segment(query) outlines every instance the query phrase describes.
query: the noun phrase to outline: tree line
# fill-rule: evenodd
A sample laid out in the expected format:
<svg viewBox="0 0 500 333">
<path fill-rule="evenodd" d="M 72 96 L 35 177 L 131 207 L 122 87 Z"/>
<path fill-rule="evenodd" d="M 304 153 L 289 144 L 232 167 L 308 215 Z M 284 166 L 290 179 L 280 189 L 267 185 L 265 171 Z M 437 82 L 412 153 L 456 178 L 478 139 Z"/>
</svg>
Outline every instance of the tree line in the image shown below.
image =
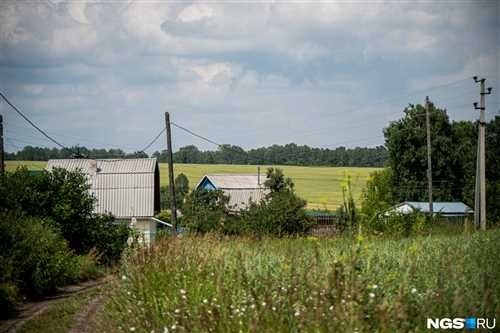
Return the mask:
<svg viewBox="0 0 500 333">
<path fill-rule="evenodd" d="M 194 144 L 182 147 L 173 154 L 174 163 L 222 164 L 279 165 L 324 166 L 346 166 L 369 167 L 380 167 L 384 166 L 388 156 L 387 149 L 383 146 L 372 148 L 359 147 L 353 148 L 340 147 L 333 149 L 310 147 L 306 145 L 298 145 L 294 143 L 283 145 L 275 145 L 247 150 L 235 145 L 220 145 L 217 150 L 200 151 Z M 6 160 L 24 160 L 45 161 L 51 159 L 82 157 L 93 158 L 144 158 L 149 156 L 145 152 L 139 151 L 131 153 L 127 153 L 120 149 L 90 149 L 85 147 L 55 148 L 48 148 L 27 146 L 17 152 L 6 153 Z M 153 152 L 150 157 L 155 157 L 161 162 L 167 162 L 168 157 L 167 150 Z"/>
<path fill-rule="evenodd" d="M 5 160 L 16 160 L 39 161 L 46 161 L 50 159 L 61 159 L 82 157 L 91 158 L 148 158 L 147 154 L 141 151 L 131 153 L 127 153 L 120 149 L 103 149 L 95 148 L 91 149 L 80 146 L 76 146 L 65 148 L 49 148 L 43 147 L 25 146 L 23 149 L 16 152 L 5 152 Z"/>
<path fill-rule="evenodd" d="M 275 145 L 247 150 L 235 145 L 220 145 L 216 151 L 201 151 L 195 146 L 191 145 L 180 148 L 173 156 L 174 162 L 179 163 L 216 164 L 237 164 L 260 165 L 289 165 L 312 166 L 348 166 L 371 167 L 379 167 L 384 166 L 387 158 L 387 150 L 382 146 L 371 148 L 356 147 L 351 149 L 343 147 L 339 147 L 335 149 L 319 148 L 315 148 L 304 145 L 298 145 L 294 143 L 283 145 Z M 152 156 L 156 157 L 162 162 L 167 161 L 167 150 L 153 152 Z"/>
</svg>

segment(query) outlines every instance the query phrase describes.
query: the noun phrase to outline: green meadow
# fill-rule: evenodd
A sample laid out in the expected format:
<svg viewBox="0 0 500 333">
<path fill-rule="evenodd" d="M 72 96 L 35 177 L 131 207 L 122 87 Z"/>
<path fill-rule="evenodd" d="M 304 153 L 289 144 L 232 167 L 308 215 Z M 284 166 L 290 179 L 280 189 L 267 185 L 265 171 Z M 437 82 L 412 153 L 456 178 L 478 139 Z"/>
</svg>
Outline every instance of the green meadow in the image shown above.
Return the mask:
<svg viewBox="0 0 500 333">
<path fill-rule="evenodd" d="M 496 261 L 500 253 L 500 233 L 498 229 L 480 233 L 421 236 L 406 238 L 362 238 L 339 237 L 318 239 L 314 237 L 274 239 L 234 238 L 211 235 L 203 237 L 190 236 L 160 240 L 153 246 L 132 253 L 124 259 L 119 278 L 114 282 L 112 294 L 99 314 L 99 331 L 104 332 L 369 332 L 426 332 L 426 318 L 436 318 L 472 316 L 498 318 L 500 307 L 500 272 Z"/>
<path fill-rule="evenodd" d="M 297 193 L 302 197 L 308 201 L 308 208 L 322 208 L 335 209 L 342 203 L 342 186 L 347 176 L 351 176 L 352 187 L 353 193 L 356 199 L 360 196 L 362 190 L 370 173 L 378 169 L 374 168 L 338 167 L 314 167 L 292 166 L 277 166 L 284 170 L 285 175 L 293 179 Z M 188 177 L 191 187 L 195 187 L 203 175 L 207 174 L 222 173 L 257 173 L 257 166 L 250 165 L 192 164 L 175 164 L 175 174 L 183 173 Z M 6 161 L 7 170 L 12 170 L 19 166 L 24 165 L 33 170 L 39 170 L 44 168 L 46 162 L 40 161 Z M 161 184 L 165 186 L 168 182 L 167 163 L 160 163 Z M 263 174 L 268 166 L 261 166 L 261 171 Z"/>
</svg>

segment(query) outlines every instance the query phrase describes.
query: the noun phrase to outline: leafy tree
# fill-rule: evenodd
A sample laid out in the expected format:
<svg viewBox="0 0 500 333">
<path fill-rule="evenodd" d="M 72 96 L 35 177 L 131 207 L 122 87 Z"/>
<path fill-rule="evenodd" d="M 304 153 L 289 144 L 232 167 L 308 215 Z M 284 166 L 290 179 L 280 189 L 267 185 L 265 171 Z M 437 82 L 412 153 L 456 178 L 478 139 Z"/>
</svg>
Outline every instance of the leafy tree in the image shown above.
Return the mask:
<svg viewBox="0 0 500 333">
<path fill-rule="evenodd" d="M 425 109 L 422 105 L 411 105 L 404 109 L 405 116 L 401 119 L 390 124 L 384 131 L 387 148 L 389 152 L 389 164 L 393 172 L 392 194 L 397 201 L 410 200 L 426 200 L 426 184 L 427 155 L 426 138 Z M 430 103 L 430 113 L 433 175 L 434 199 L 443 201 L 460 200 L 462 196 L 462 189 L 456 185 L 461 181 L 455 171 L 461 169 L 460 164 L 453 153 L 455 146 L 451 124 L 445 110 L 439 109 Z"/>
<path fill-rule="evenodd" d="M 285 177 L 282 169 L 272 167 L 267 169 L 266 174 L 266 181 L 264 182 L 264 186 L 269 189 L 272 193 L 288 191 L 293 191 L 294 185 L 293 181 L 289 178 Z"/>
<path fill-rule="evenodd" d="M 306 206 L 306 201 L 298 197 L 291 191 L 281 191 L 272 193 L 270 197 L 258 203 L 252 203 L 248 209 L 242 212 L 242 223 L 245 227 L 245 231 L 260 235 L 273 235 L 278 237 L 282 237 L 288 235 L 296 235 L 308 233 L 313 224 L 312 220 L 307 216 L 305 208 Z"/>
<path fill-rule="evenodd" d="M 221 190 L 214 190 L 210 191 L 204 190 L 193 190 L 187 197 L 182 210 L 183 215 L 182 220 L 183 225 L 193 232 L 204 233 L 211 231 L 222 231 L 224 227 L 224 223 L 228 218 L 228 209 L 229 197 L 225 196 Z"/>
<path fill-rule="evenodd" d="M 174 180 L 175 187 L 176 203 L 177 208 L 180 209 L 182 208 L 185 198 L 189 191 L 189 181 L 187 177 L 181 172 Z M 160 189 L 160 207 L 163 209 L 170 209 L 171 206 L 169 186 L 161 186 Z"/>
</svg>

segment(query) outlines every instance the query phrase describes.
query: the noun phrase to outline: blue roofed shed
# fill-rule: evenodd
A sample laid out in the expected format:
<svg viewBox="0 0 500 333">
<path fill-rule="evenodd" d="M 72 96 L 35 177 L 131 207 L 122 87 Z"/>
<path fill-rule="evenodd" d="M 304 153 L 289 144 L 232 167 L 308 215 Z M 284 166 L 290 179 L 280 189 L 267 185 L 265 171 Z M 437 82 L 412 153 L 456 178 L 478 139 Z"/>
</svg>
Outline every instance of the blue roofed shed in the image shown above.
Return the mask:
<svg viewBox="0 0 500 333">
<path fill-rule="evenodd" d="M 265 176 L 261 176 L 260 174 L 210 174 L 204 176 L 200 181 L 196 187 L 196 189 L 205 190 L 213 190 L 220 189 L 225 195 L 229 196 L 229 207 L 236 211 L 246 208 L 250 202 L 259 202 L 264 198 L 268 191 L 263 184 L 266 179 Z"/>
</svg>

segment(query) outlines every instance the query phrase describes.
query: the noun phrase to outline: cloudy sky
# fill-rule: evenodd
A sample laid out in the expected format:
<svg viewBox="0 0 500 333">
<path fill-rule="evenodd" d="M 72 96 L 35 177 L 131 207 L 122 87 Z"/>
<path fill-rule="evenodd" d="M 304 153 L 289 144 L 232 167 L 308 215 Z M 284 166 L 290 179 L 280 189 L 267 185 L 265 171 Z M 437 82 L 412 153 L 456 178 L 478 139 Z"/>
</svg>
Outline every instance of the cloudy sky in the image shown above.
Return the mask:
<svg viewBox="0 0 500 333">
<path fill-rule="evenodd" d="M 169 111 L 173 121 L 218 142 L 234 144 L 248 148 L 293 142 L 323 147 L 349 146 L 373 146 L 383 143 L 382 128 L 400 116 L 407 103 L 422 103 L 427 94 L 437 106 L 447 108 L 452 119 L 474 120 L 477 114 L 470 104 L 478 99 L 478 86 L 470 79 L 474 75 L 484 76 L 495 91 L 487 98 L 488 118 L 494 116 L 500 108 L 499 89 L 500 6 L 497 1 L 385 2 L 255 2 L 218 1 L 184 2 L 135 1 L 129 2 L 95 1 L 7 1 L 0 2 L 0 90 L 35 122 L 65 145 L 83 145 L 91 147 L 120 147 L 128 151 L 141 149 L 162 129 L 165 111 Z M 28 125 L 5 104 L 0 102 L 0 112 L 4 117 L 7 150 L 12 151 L 27 144 L 53 146 Z M 207 150 L 215 147 L 174 128 L 174 147 L 193 144 Z M 148 152 L 164 148 L 166 139 L 162 138 Z"/>
</svg>

